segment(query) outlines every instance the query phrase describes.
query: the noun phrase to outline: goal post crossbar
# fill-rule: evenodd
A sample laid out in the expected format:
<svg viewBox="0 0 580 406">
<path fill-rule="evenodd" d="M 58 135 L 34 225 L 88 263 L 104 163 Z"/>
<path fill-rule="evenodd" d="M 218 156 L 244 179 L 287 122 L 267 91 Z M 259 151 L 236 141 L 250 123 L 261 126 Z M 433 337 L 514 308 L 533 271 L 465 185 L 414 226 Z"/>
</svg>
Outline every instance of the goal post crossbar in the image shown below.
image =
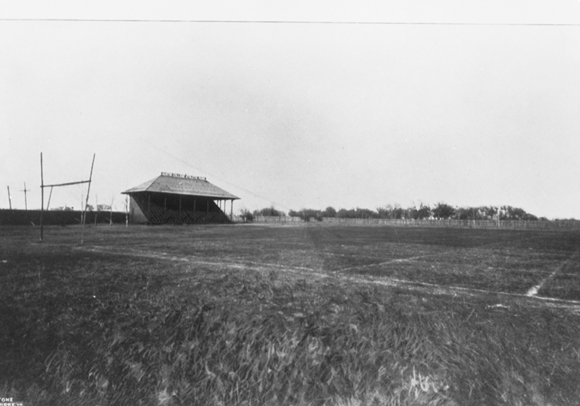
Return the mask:
<svg viewBox="0 0 580 406">
<path fill-rule="evenodd" d="M 66 183 L 56 184 L 45 185 L 41 185 L 41 188 L 53 187 L 68 186 L 78 184 L 90 183 L 90 180 L 84 180 L 82 181 L 70 182 Z"/>
</svg>

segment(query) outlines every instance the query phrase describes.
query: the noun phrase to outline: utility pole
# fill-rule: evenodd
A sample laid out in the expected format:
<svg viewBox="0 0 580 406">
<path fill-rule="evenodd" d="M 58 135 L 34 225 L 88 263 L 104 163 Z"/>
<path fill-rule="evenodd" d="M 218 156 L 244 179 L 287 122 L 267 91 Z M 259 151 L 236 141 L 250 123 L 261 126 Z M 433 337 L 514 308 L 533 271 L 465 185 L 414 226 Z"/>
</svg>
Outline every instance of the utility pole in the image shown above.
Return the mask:
<svg viewBox="0 0 580 406">
<path fill-rule="evenodd" d="M 24 181 L 24 189 L 21 191 L 24 192 L 25 200 L 25 210 L 27 210 L 27 191 L 30 191 L 26 188 L 26 184 Z"/>
<path fill-rule="evenodd" d="M 9 186 L 7 186 L 8 193 L 9 205 L 10 210 L 12 210 L 11 198 Z"/>
</svg>

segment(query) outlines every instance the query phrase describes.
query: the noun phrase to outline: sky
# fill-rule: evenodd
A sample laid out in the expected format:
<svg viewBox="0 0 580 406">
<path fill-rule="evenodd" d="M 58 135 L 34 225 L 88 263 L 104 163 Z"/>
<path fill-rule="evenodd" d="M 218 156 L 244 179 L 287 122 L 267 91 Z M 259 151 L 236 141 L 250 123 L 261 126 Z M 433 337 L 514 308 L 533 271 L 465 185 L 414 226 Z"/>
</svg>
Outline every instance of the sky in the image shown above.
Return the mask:
<svg viewBox="0 0 580 406">
<path fill-rule="evenodd" d="M 375 208 L 391 204 L 406 206 L 444 202 L 456 206 L 510 205 L 547 218 L 580 218 L 580 0 L 498 0 L 304 1 L 227 1 L 205 2 L 177 1 L 0 1 L 0 208 L 9 208 L 8 186 L 13 208 L 25 208 L 24 182 L 28 208 L 40 208 L 40 152 L 43 156 L 45 185 L 89 179 L 92 156 L 96 154 L 89 204 L 111 204 L 124 211 L 125 197 L 121 192 L 166 172 L 200 176 L 241 198 L 234 206 L 234 211 L 272 206 L 284 211 L 306 208 Z M 87 184 L 53 189 L 50 206 L 80 208 L 87 191 Z"/>
</svg>

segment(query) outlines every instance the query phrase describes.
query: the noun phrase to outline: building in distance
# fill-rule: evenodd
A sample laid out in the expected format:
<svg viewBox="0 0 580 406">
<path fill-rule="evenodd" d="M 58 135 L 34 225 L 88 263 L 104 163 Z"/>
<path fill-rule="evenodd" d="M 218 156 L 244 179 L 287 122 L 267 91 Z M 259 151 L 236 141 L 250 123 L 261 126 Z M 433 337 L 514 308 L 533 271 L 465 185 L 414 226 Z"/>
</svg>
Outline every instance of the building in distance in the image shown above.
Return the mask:
<svg viewBox="0 0 580 406">
<path fill-rule="evenodd" d="M 129 213 L 129 219 L 130 223 L 153 224 L 204 224 L 231 223 L 233 218 L 233 201 L 240 198 L 214 185 L 202 177 L 162 172 L 160 176 L 127 190 L 122 193 L 130 196 Z M 227 212 L 228 201 L 230 212 L 228 217 Z"/>
</svg>

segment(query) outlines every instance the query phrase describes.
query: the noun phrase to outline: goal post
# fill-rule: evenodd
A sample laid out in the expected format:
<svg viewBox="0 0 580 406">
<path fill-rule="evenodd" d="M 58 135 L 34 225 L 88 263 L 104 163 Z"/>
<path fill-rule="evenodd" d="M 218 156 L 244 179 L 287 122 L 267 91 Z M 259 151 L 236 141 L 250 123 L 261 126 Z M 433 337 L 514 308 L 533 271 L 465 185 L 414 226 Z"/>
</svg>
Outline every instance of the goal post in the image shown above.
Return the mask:
<svg viewBox="0 0 580 406">
<path fill-rule="evenodd" d="M 84 241 L 84 231 L 86 216 L 86 209 L 88 204 L 94 164 L 96 154 L 93 154 L 93 156 L 89 178 L 88 180 L 75 181 L 57 184 L 44 184 L 43 165 L 43 154 L 41 151 L 40 155 L 41 183 L 41 202 L 40 225 L 40 242 L 43 242 L 43 232 L 44 194 L 44 189 L 50 186 L 51 190 L 51 197 L 52 195 L 52 191 L 54 187 L 62 187 L 88 183 L 86 200 L 82 210 L 81 225 L 82 223 L 81 245 L 83 245 Z M 49 199 L 49 205 L 50 203 L 50 197 Z M 47 208 L 48 211 L 48 205 Z"/>
</svg>

